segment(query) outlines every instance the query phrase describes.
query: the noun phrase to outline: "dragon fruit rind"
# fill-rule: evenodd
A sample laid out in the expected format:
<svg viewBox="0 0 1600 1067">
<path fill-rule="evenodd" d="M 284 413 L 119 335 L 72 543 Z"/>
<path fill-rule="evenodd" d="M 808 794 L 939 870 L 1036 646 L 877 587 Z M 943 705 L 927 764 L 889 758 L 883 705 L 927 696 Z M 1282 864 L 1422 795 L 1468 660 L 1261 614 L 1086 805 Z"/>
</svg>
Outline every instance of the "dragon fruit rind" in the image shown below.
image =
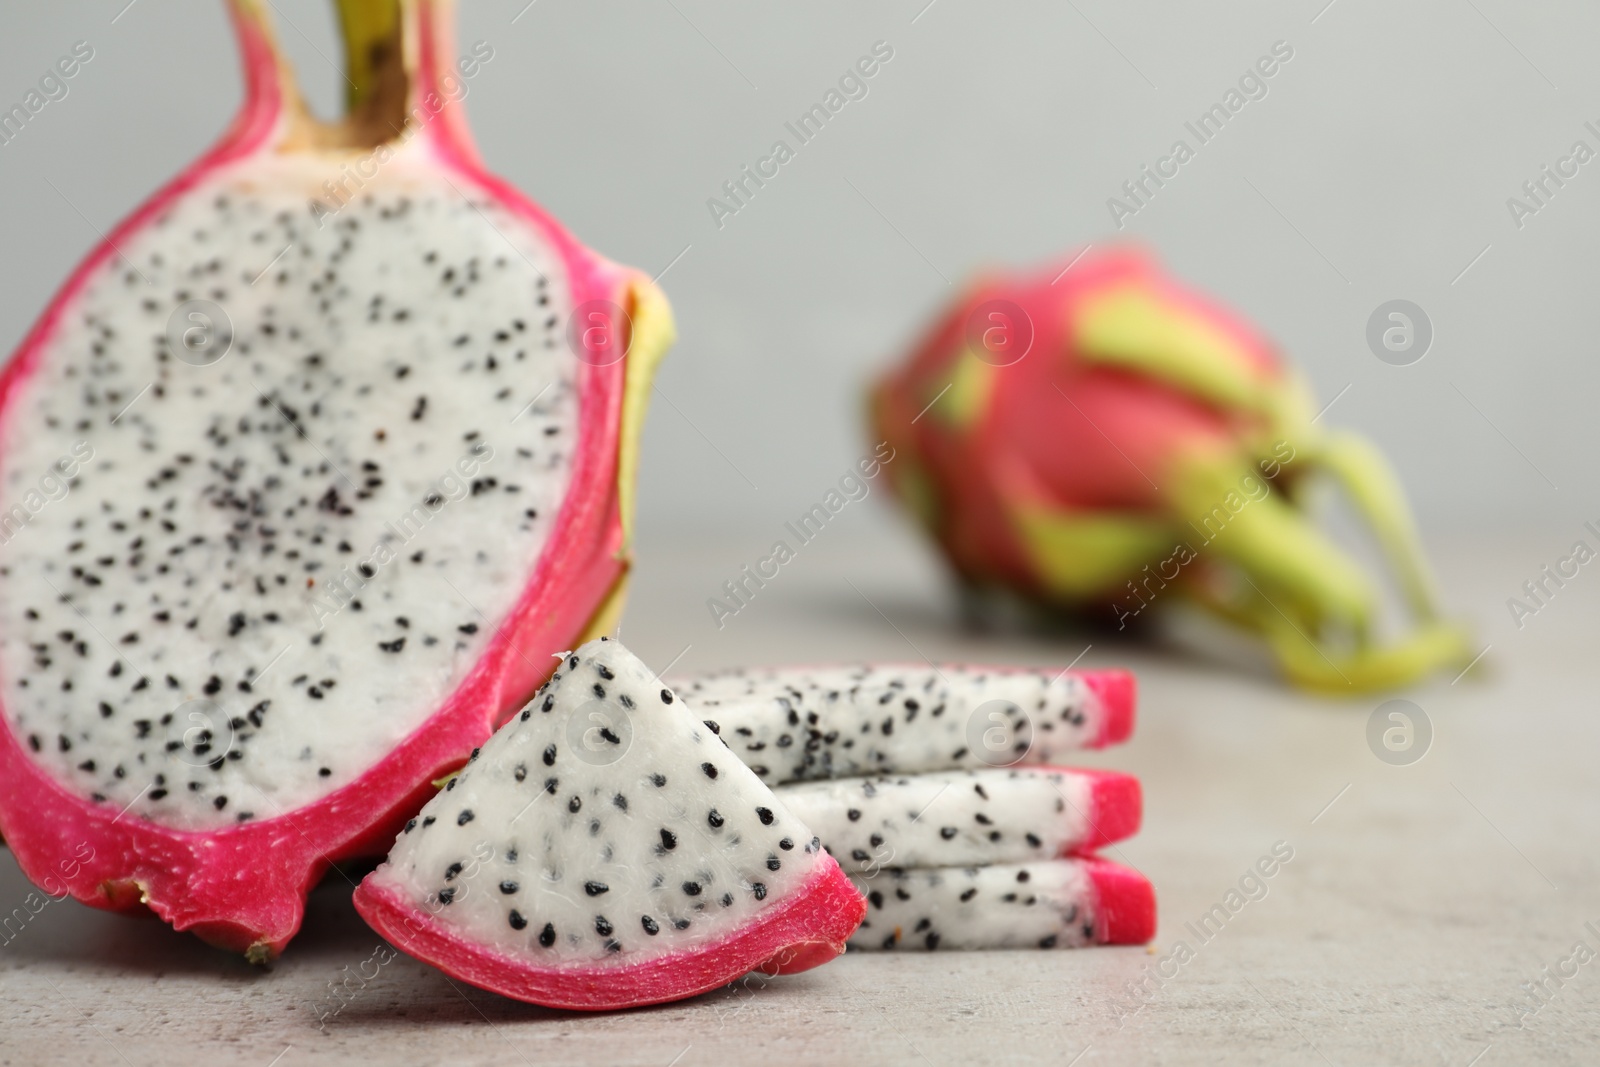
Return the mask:
<svg viewBox="0 0 1600 1067">
<path fill-rule="evenodd" d="M 1149 607 L 1184 599 L 1263 637 L 1291 680 L 1306 686 L 1347 693 L 1398 686 L 1467 657 L 1465 633 L 1440 619 L 1428 569 L 1398 483 L 1377 451 L 1357 436 L 1320 427 L 1308 389 L 1251 325 L 1171 280 L 1141 251 L 1116 249 L 1081 256 L 1032 276 L 982 278 L 940 318 L 907 361 L 880 380 L 871 396 L 872 431 L 900 456 L 890 470 L 892 490 L 934 538 L 970 594 L 1007 590 L 1045 608 L 1084 610 L 1123 627 Z M 1303 509 L 1311 473 L 1331 473 L 1371 527 L 1406 598 L 1414 628 L 1399 636 L 1378 635 L 1379 592 L 1372 579 L 1313 525 Z"/>
<path fill-rule="evenodd" d="M 0 376 L 0 481 L 9 503 L 0 571 L 0 828 L 26 874 L 103 908 L 148 908 L 173 925 L 262 961 L 297 932 L 307 891 L 333 861 L 379 852 L 441 774 L 458 765 L 555 667 L 551 654 L 611 626 L 628 568 L 633 476 L 650 372 L 673 334 L 665 303 L 648 278 L 593 255 L 531 201 L 483 169 L 464 121 L 449 4 L 438 0 L 340 0 L 352 90 L 347 118 L 327 124 L 308 116 L 274 42 L 266 0 L 232 0 L 247 85 L 239 116 L 212 150 L 115 228 L 66 283 Z M 60 472 L 66 490 L 36 503 L 25 491 Z"/>
</svg>

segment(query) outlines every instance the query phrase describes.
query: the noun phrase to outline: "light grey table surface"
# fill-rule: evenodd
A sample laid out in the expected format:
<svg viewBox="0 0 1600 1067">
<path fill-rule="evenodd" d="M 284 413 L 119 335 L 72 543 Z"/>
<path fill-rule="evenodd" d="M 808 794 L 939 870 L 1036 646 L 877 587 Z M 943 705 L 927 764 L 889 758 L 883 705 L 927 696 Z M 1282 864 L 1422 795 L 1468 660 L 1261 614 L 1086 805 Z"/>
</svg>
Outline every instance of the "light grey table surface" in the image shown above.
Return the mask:
<svg viewBox="0 0 1600 1067">
<path fill-rule="evenodd" d="M 546 1011 L 465 987 L 404 956 L 383 967 L 338 1014 L 327 1017 L 329 984 L 360 968 L 380 943 L 350 908 L 350 884 L 336 872 L 313 895 L 303 931 L 278 963 L 258 969 L 153 922 L 99 913 L 73 902 L 50 904 L 0 949 L 0 1063 L 158 1064 L 244 1063 L 285 1067 L 317 1062 L 692 1065 L 741 1063 L 1074 1064 L 1592 1064 L 1600 1061 L 1600 964 L 1575 946 L 1600 951 L 1600 721 L 1595 717 L 1600 581 L 1584 574 L 1517 631 L 1503 603 L 1562 546 L 1541 538 L 1462 542 L 1438 553 L 1450 603 L 1477 621 L 1484 664 L 1456 683 L 1441 677 L 1407 695 L 1429 716 L 1434 736 L 1424 759 L 1404 767 L 1382 763 L 1366 743 L 1367 718 L 1381 700 L 1334 701 L 1295 695 L 1266 676 L 1185 651 L 1119 644 L 1103 635 L 1031 637 L 963 632 L 927 558 L 902 537 L 847 540 L 843 529 L 831 544 L 820 538 L 719 632 L 703 602 L 771 539 L 709 538 L 692 548 L 642 545 L 640 579 L 621 637 L 658 668 L 683 652 L 677 670 L 759 662 L 929 657 L 1065 664 L 1094 642 L 1081 664 L 1133 666 L 1143 689 L 1135 740 L 1084 761 L 1138 772 L 1146 788 L 1145 830 L 1111 854 L 1149 874 L 1159 893 L 1160 927 L 1152 948 L 927 955 L 851 955 L 804 976 L 714 992 L 685 1003 L 594 1018 Z M 1293 848 L 1293 859 L 1206 942 L 1189 929 L 1278 841 Z M 30 891 L 8 855 L 0 855 L 0 902 L 9 910 Z M 1546 990 L 1538 1012 L 1523 984 L 1540 981 Z"/>
</svg>

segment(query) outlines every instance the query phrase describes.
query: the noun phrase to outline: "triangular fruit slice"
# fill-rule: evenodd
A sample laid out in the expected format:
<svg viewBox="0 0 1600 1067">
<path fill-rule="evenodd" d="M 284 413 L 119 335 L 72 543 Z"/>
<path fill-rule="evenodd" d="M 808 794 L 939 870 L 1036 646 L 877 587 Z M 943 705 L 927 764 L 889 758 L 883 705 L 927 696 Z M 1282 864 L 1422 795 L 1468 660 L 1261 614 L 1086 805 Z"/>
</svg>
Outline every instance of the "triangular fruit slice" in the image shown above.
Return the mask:
<svg viewBox="0 0 1600 1067">
<path fill-rule="evenodd" d="M 838 955 L 865 912 L 865 902 L 816 838 L 646 666 L 619 644 L 603 638 L 572 652 L 531 703 L 500 730 L 400 834 L 387 860 L 355 892 L 356 908 L 394 946 L 472 984 L 522 1000 L 558 1008 L 603 1010 L 676 1000 L 718 987 L 756 968 L 773 975 L 809 969 Z"/>
</svg>

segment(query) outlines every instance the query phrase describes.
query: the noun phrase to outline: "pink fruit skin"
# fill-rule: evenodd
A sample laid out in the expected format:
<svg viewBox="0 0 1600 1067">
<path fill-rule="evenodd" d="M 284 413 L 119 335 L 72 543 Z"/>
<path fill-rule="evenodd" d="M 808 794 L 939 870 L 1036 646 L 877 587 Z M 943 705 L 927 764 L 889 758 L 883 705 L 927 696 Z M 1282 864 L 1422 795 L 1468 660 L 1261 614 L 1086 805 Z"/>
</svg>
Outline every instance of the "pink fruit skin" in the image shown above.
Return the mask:
<svg viewBox="0 0 1600 1067">
<path fill-rule="evenodd" d="M 470 675 L 427 722 L 357 781 L 290 813 L 212 832 L 186 832 L 127 817 L 65 789 L 30 758 L 10 729 L 0 729 L 0 829 L 24 871 L 35 883 L 62 886 L 83 903 L 119 911 L 145 906 L 175 927 L 258 960 L 272 958 L 301 926 L 305 895 L 334 861 L 383 852 L 405 819 L 434 791 L 429 783 L 456 767 L 554 668 L 547 652 L 571 647 L 627 568 L 617 477 L 618 437 L 628 356 L 603 367 L 587 362 L 579 369 L 580 437 L 569 491 L 543 555 L 523 594 Z M 0 374 L 0 420 L 91 273 L 115 254 L 115 248 L 213 170 L 273 147 L 285 98 L 274 49 L 254 16 L 233 5 L 246 78 L 245 104 L 217 146 L 128 218 L 81 264 Z M 562 256 L 569 271 L 573 303 L 602 298 L 626 307 L 632 272 L 591 254 L 530 200 L 484 170 L 455 103 L 441 91 L 442 111 L 416 135 L 462 188 L 478 187 L 534 226 Z M 420 44 L 418 97 L 436 89 L 454 51 L 444 5 L 422 0 L 413 8 Z"/>
<path fill-rule="evenodd" d="M 1242 319 L 1172 282 L 1149 255 L 1129 246 L 1091 254 L 1065 272 L 1053 269 L 1021 277 L 980 278 L 923 338 L 908 360 L 883 378 L 872 391 L 875 430 L 906 456 L 920 457 L 942 498 L 936 536 L 950 561 L 965 578 L 1028 590 L 1039 587 L 1037 568 L 1010 526 L 1008 500 L 1035 500 L 1072 511 L 1159 515 L 1167 505 L 1159 489 L 1174 458 L 1210 444 L 1227 448 L 1258 427 L 1241 414 L 1225 412 L 1165 383 L 1083 359 L 1072 334 L 1079 306 L 1114 287 L 1134 285 L 1166 305 L 1194 316 L 1231 341 L 1263 383 L 1281 382 L 1286 374 L 1279 353 Z M 992 298 L 1012 302 L 1024 312 L 1034 331 L 1028 354 L 995 376 L 992 395 L 974 426 L 957 431 L 922 413 L 931 398 L 950 382 L 951 366 L 965 349 L 967 324 L 975 309 Z M 1117 576 L 1105 592 L 1122 586 Z"/>
<path fill-rule="evenodd" d="M 1097 940 L 1103 944 L 1145 944 L 1153 938 L 1156 930 L 1156 902 L 1153 886 L 1141 872 L 1095 857 L 1084 860 L 1096 895 Z"/>
<path fill-rule="evenodd" d="M 1105 845 L 1126 839 L 1137 832 L 1142 822 L 1142 788 L 1138 778 L 1122 772 L 1076 768 L 1041 768 L 1045 772 L 1057 770 L 1091 779 L 1090 834 L 1076 851 L 1091 852 Z"/>
<path fill-rule="evenodd" d="M 800 888 L 749 926 L 714 944 L 637 963 L 541 969 L 461 938 L 411 902 L 402 891 L 371 875 L 357 888 L 353 902 L 365 920 L 396 947 L 460 980 L 509 997 L 554 1008 L 584 1011 L 613 1010 L 684 999 L 724 985 L 754 970 L 770 975 L 797 973 L 823 964 L 843 953 L 846 941 L 865 915 L 867 903 L 832 859 L 823 852 L 816 870 Z"/>
</svg>

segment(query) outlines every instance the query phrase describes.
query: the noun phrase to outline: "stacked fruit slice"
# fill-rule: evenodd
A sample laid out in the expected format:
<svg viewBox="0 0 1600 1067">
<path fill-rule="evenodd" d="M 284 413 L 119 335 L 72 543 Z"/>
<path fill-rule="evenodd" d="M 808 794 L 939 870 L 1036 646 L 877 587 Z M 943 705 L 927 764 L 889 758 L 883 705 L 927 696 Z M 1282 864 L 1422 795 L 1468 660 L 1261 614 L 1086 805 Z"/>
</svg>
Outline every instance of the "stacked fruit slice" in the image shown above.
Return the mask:
<svg viewBox="0 0 1600 1067">
<path fill-rule="evenodd" d="M 867 917 L 848 943 L 862 949 L 1071 947 L 1097 943 L 1143 943 L 1155 932 L 1154 890 L 1140 873 L 1094 856 L 1095 851 L 1138 830 L 1142 799 L 1138 780 L 1123 773 L 1051 767 L 1050 762 L 1074 749 L 1101 747 L 1127 739 L 1133 726 L 1135 693 L 1132 676 L 1122 671 L 1042 672 L 975 667 L 879 666 L 851 668 L 793 668 L 732 672 L 681 681 L 676 689 L 818 837 L 870 903 Z"/>
</svg>

